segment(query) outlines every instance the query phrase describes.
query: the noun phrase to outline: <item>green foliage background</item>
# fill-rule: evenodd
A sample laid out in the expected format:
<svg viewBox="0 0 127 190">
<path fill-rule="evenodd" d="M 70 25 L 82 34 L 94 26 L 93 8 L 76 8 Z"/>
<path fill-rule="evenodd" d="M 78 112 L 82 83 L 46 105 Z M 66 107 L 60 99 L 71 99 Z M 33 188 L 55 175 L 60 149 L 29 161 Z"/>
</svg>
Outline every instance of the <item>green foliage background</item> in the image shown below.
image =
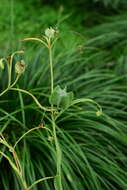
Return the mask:
<svg viewBox="0 0 127 190">
<path fill-rule="evenodd" d="M 89 1 L 85 0 L 75 1 L 44 1 L 38 0 L 34 1 L 6 0 L 1 0 L 0 7 L 0 22 L 1 26 L 0 35 L 0 57 L 7 56 L 15 50 L 25 48 L 25 53 L 24 58 L 27 64 L 27 69 L 18 84 L 21 88 L 26 88 L 36 96 L 42 104 L 48 105 L 48 99 L 50 92 L 50 85 L 47 55 L 47 51 L 35 43 L 26 44 L 22 44 L 20 40 L 26 37 L 40 37 L 45 29 L 50 26 L 58 27 L 60 31 L 60 38 L 57 43 L 54 52 L 54 65 L 55 85 L 67 86 L 67 89 L 74 92 L 76 98 L 91 98 L 97 101 L 103 107 L 103 115 L 99 117 L 96 116 L 96 107 L 88 104 L 82 104 L 71 108 L 65 113 L 61 117 L 57 122 L 58 130 L 58 136 L 63 155 L 62 166 L 62 182 L 65 190 L 127 190 L 127 170 L 126 172 L 127 162 L 126 152 L 127 146 L 127 46 L 127 15 L 126 10 L 127 4 L 126 0 L 93 0 Z M 49 115 L 38 109 L 30 97 L 20 93 L 10 92 L 0 99 L 0 131 L 4 133 L 8 141 L 12 144 L 27 130 L 39 125 L 42 121 L 50 129 Z M 54 154 L 52 143 L 48 140 L 49 134 L 45 131 L 39 130 L 27 136 L 19 145 L 17 149 L 26 177 L 28 184 L 42 177 L 55 175 Z M 0 189 L 9 190 L 9 189 L 20 190 L 21 188 L 13 171 L 5 160 L 1 156 L 0 161 Z M 53 182 L 50 180 L 39 184 L 32 190 L 44 189 L 49 190 L 53 190 Z M 0 73 L 0 90 L 4 89 L 6 85 L 6 70 Z M 0 146 L 1 150 L 6 151 L 4 147 Z"/>
</svg>

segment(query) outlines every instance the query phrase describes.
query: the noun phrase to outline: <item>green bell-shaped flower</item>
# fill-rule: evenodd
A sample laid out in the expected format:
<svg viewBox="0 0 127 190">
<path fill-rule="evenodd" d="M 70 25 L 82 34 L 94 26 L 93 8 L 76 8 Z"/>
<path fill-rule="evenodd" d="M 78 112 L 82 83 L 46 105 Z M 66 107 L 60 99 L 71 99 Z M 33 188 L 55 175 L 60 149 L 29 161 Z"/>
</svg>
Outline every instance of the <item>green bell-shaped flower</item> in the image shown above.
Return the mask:
<svg viewBox="0 0 127 190">
<path fill-rule="evenodd" d="M 62 89 L 61 88 L 58 84 L 58 87 L 57 85 L 53 92 L 49 99 L 50 104 L 56 105 L 58 107 L 65 108 L 70 106 L 72 102 L 73 98 L 74 97 L 73 92 L 68 92 L 67 93 L 66 88 Z"/>
</svg>

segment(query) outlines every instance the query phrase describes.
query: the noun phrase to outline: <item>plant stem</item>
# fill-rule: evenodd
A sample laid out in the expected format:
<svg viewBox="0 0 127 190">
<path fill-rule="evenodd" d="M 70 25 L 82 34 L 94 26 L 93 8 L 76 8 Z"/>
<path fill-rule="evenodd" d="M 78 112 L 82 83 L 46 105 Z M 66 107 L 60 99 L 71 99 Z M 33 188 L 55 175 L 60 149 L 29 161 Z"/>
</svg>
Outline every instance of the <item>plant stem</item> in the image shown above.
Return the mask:
<svg viewBox="0 0 127 190">
<path fill-rule="evenodd" d="M 21 174 L 22 176 L 22 168 L 19 160 L 17 154 L 13 148 L 13 152 L 12 152 L 15 163 L 18 170 L 19 170 Z"/>
<path fill-rule="evenodd" d="M 8 75 L 9 76 L 8 81 L 8 88 L 11 84 L 11 80 L 12 68 L 12 63 L 13 59 L 12 56 L 11 56 L 9 68 Z"/>
<path fill-rule="evenodd" d="M 35 127 L 29 130 L 20 137 L 16 142 L 13 147 L 14 150 L 16 146 L 25 136 L 33 131 L 41 128 L 41 129 L 45 129 L 51 131 L 49 129 L 43 126 L 37 126 L 39 127 Z"/>
<path fill-rule="evenodd" d="M 53 176 L 49 177 L 45 177 L 40 179 L 36 181 L 29 187 L 28 188 L 27 190 L 31 190 L 29 189 L 33 188 L 33 186 L 43 181 L 54 178 Z"/>
<path fill-rule="evenodd" d="M 42 44 L 48 48 L 48 45 L 42 40 L 38 38 L 32 38 L 34 37 L 30 38 L 26 38 L 21 41 L 30 41 L 31 40 L 38 41 Z"/>
<path fill-rule="evenodd" d="M 50 43 L 49 45 L 49 49 L 48 47 L 49 51 L 49 55 L 50 69 L 51 83 L 51 95 L 53 93 L 54 85 L 54 80 L 53 71 L 53 67 L 52 54 L 52 49 Z"/>
<path fill-rule="evenodd" d="M 0 150 L 0 153 L 3 157 L 7 159 L 11 166 L 15 171 L 21 182 L 23 186 L 24 190 L 27 190 L 28 188 L 26 182 L 23 177 L 20 171 L 19 170 L 12 161 L 9 157 L 2 152 Z"/>
<path fill-rule="evenodd" d="M 4 91 L 0 93 L 0 97 L 1 96 L 4 94 L 14 86 L 15 86 L 15 85 L 17 82 L 20 76 L 21 75 L 17 75 L 17 76 L 15 80 L 12 84 L 13 85 L 8 86 Z"/>
<path fill-rule="evenodd" d="M 52 109 L 49 109 L 41 105 L 35 96 L 31 93 L 26 90 L 17 88 L 9 88 L 9 90 L 13 90 L 17 91 L 22 92 L 29 95 L 30 96 L 31 96 L 40 109 L 42 109 L 46 111 L 52 111 Z"/>
<path fill-rule="evenodd" d="M 62 190 L 61 175 L 61 156 L 62 158 L 60 146 L 58 141 L 56 131 L 56 127 L 54 114 L 53 111 L 51 117 L 52 121 L 53 133 L 55 143 L 56 153 L 56 169 L 57 167 L 56 177 L 57 183 L 56 181 L 55 188 L 57 190 Z"/>
<path fill-rule="evenodd" d="M 12 54 L 10 58 L 10 63 L 8 67 L 8 88 L 11 84 L 12 74 L 12 67 L 13 59 L 16 54 L 21 54 L 25 52 L 22 50 L 18 51 L 17 51 Z"/>
<path fill-rule="evenodd" d="M 55 184 L 55 189 L 58 190 L 62 190 L 61 175 L 61 151 L 58 141 L 56 131 L 56 129 L 55 118 L 53 110 L 51 113 L 51 117 L 53 130 L 53 134 L 55 143 L 56 155 L 56 162 L 57 174 L 57 178 L 55 179 L 58 179 L 58 185 Z M 49 55 L 49 60 L 50 68 L 51 84 L 51 95 L 52 95 L 54 88 L 54 82 L 53 67 L 52 51 L 52 45 L 50 44 L 50 40 L 48 45 Z M 54 110 L 54 107 L 52 103 L 51 105 L 51 109 Z"/>
</svg>

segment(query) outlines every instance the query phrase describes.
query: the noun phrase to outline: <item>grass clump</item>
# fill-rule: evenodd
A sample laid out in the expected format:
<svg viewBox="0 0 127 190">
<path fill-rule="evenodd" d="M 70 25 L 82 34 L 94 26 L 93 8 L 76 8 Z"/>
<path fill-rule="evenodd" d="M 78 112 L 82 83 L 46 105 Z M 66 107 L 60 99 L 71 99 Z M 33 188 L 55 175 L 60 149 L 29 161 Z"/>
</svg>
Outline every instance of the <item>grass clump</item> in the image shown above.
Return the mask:
<svg viewBox="0 0 127 190">
<path fill-rule="evenodd" d="M 37 13 L 30 3 L 23 3 L 16 1 L 13 7 L 11 23 L 15 24 L 11 29 L 16 28 L 15 33 L 10 30 L 9 37 L 14 39 L 13 44 L 11 43 L 11 50 L 13 45 L 25 50 L 18 54 L 11 54 L 11 60 L 7 58 L 1 59 L 0 64 L 1 69 L 0 74 L 1 81 L 0 88 L 2 94 L 0 98 L 0 122 L 1 142 L 0 149 L 1 153 L 0 160 L 0 188 L 7 190 L 11 189 L 18 190 L 26 188 L 36 190 L 41 189 L 52 190 L 56 189 L 77 190 L 127 190 L 126 175 L 127 175 L 126 168 L 127 161 L 126 157 L 127 139 L 126 135 L 127 127 L 126 111 L 127 109 L 127 101 L 126 96 L 127 92 L 126 81 L 127 83 L 126 70 L 126 12 L 117 8 L 121 6 L 121 2 L 115 1 L 98 1 L 91 4 L 87 1 L 86 7 L 80 7 L 81 0 L 77 9 L 73 11 L 69 7 L 69 15 L 64 15 L 67 10 L 67 6 L 63 5 L 59 10 L 66 11 L 61 13 L 49 5 L 43 6 L 43 14 L 41 8 L 41 1 L 37 4 L 33 1 L 33 5 L 39 9 Z M 49 28 L 40 35 L 36 33 L 42 31 L 42 27 L 52 25 L 58 25 L 64 32 L 59 33 L 57 29 Z M 5 8 L 1 15 L 1 19 L 3 14 L 4 21 L 2 25 L 7 29 L 9 21 L 5 13 L 9 4 L 5 4 Z M 8 41 L 3 32 L 1 42 L 6 41 L 1 47 L 7 47 Z M 10 51 L 8 46 L 2 54 L 7 55 Z M 18 45 L 14 42 L 25 37 L 25 39 Z M 29 18 L 30 10 L 34 13 Z M 103 115 L 100 105 L 103 107 Z M 60 24 L 64 19 L 64 24 Z M 28 36 L 37 36 L 31 38 Z M 23 12 L 27 13 L 20 15 Z M 82 31 L 83 34 L 78 33 Z"/>
</svg>

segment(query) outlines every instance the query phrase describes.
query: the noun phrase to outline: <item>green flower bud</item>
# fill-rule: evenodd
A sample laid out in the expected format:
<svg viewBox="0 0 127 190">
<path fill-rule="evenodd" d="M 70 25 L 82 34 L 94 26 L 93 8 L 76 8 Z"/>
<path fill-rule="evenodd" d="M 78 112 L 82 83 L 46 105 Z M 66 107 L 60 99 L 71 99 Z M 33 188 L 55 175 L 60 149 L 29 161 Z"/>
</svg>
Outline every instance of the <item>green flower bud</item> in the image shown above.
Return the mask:
<svg viewBox="0 0 127 190">
<path fill-rule="evenodd" d="M 15 66 L 15 72 L 18 74 L 20 74 L 24 72 L 25 70 L 25 65 L 26 65 L 24 61 L 25 60 L 21 60 L 21 61 L 16 63 Z"/>
<path fill-rule="evenodd" d="M 97 111 L 96 114 L 98 117 L 102 115 L 102 112 L 101 111 Z"/>
</svg>

